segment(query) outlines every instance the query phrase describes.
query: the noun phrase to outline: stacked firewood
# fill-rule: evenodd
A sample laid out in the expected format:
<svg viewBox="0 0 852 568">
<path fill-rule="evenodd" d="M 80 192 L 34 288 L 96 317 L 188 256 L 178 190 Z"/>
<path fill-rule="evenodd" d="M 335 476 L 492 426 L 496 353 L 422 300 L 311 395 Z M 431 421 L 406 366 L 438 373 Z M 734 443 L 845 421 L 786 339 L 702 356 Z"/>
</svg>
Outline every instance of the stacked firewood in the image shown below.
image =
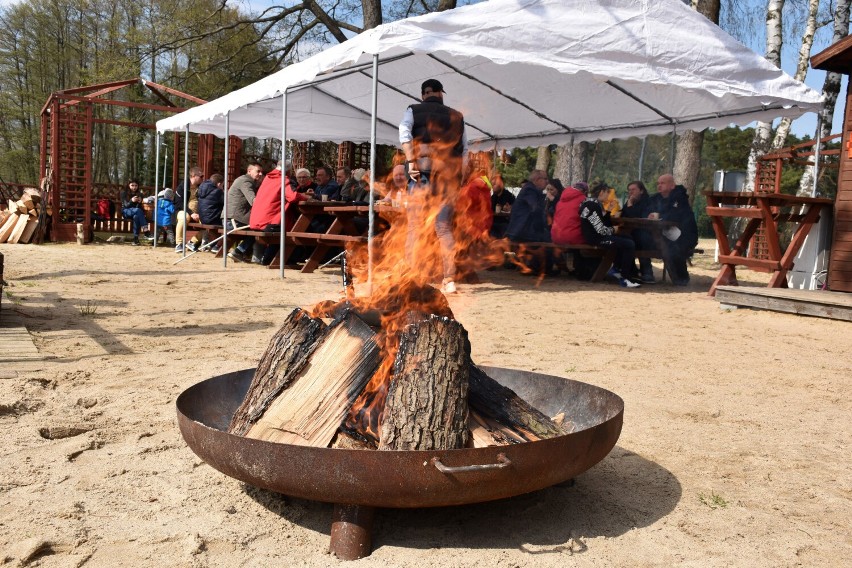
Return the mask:
<svg viewBox="0 0 852 568">
<path fill-rule="evenodd" d="M 571 431 L 560 416 L 553 420 L 524 401 L 517 394 L 493 380 L 470 360 L 470 346 L 465 329 L 449 314 L 433 314 L 407 309 L 394 341 L 388 341 L 387 330 L 368 324 L 358 310 L 337 306 L 331 319 L 313 317 L 303 310 L 295 309 L 274 337 L 260 361 L 245 399 L 232 418 L 229 431 L 241 436 L 289 444 L 356 449 L 401 450 L 426 450 L 507 445 L 551 438 Z M 383 368 L 387 377 L 379 394 L 369 388 Z M 366 420 L 352 420 L 359 413 L 372 413 Z M 385 346 L 390 344 L 398 346 L 390 353 Z"/>
<path fill-rule="evenodd" d="M 39 223 L 39 215 L 43 206 L 41 196 L 38 190 L 34 188 L 26 188 L 18 201 L 9 200 L 7 210 L 0 210 L 0 243 L 15 243 L 24 244 L 29 243 L 35 233 Z"/>
</svg>

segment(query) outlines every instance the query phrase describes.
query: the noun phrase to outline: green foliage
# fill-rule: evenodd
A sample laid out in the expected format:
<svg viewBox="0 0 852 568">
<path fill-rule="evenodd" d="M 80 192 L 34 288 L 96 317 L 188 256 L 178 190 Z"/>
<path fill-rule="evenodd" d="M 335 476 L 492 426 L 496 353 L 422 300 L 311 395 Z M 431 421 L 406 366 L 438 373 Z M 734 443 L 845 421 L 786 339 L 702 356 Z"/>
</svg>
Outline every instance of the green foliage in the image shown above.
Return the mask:
<svg viewBox="0 0 852 568">
<path fill-rule="evenodd" d="M 510 158 L 507 164 L 498 163 L 498 170 L 503 177 L 504 183 L 507 187 L 519 187 L 535 167 L 537 159 L 537 148 L 519 148 L 513 150 L 509 156 Z"/>
</svg>

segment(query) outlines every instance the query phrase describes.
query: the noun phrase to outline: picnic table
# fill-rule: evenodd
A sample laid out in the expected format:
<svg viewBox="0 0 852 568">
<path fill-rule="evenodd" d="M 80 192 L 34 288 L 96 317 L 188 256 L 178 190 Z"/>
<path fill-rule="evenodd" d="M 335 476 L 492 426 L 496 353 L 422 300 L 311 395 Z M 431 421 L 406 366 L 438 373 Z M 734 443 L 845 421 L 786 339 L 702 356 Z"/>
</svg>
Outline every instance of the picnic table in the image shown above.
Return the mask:
<svg viewBox="0 0 852 568">
<path fill-rule="evenodd" d="M 711 219 L 718 244 L 721 268 L 708 293 L 711 297 L 715 294 L 716 288 L 721 285 L 737 285 L 736 266 L 746 266 L 754 270 L 773 273 L 766 287 L 777 288 L 787 288 L 786 274 L 792 269 L 795 257 L 822 211 L 833 204 L 832 199 L 794 196 L 785 194 L 764 192 L 704 192 L 707 200 L 706 210 Z M 767 258 L 752 258 L 747 256 L 749 242 L 761 228 L 767 245 Z M 724 223 L 724 218 L 742 218 L 749 220 L 737 241 L 731 246 Z M 779 227 L 780 223 L 793 223 L 797 225 L 789 245 L 784 250 L 779 237 Z"/>
</svg>

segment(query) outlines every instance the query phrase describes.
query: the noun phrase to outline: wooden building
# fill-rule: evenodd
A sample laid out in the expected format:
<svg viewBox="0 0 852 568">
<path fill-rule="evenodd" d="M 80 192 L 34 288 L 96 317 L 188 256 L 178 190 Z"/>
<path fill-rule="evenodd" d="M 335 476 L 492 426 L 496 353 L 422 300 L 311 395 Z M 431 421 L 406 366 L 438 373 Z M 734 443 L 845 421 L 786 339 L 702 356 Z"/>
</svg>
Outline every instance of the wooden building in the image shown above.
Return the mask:
<svg viewBox="0 0 852 568">
<path fill-rule="evenodd" d="M 828 281 L 829 288 L 834 291 L 852 292 L 852 136 L 852 83 L 847 87 L 845 113 L 842 125 L 842 140 L 837 192 L 834 208 L 834 223 L 833 236 L 830 254 Z M 811 58 L 811 64 L 813 68 L 852 76 L 852 36 L 847 36 Z"/>
</svg>

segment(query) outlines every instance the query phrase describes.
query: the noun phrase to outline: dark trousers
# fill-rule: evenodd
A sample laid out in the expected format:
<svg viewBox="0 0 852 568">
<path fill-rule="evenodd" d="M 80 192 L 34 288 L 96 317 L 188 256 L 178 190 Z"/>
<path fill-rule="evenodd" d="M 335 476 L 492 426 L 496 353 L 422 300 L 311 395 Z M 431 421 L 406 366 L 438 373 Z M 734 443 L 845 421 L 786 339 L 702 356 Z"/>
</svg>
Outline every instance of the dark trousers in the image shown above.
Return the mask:
<svg viewBox="0 0 852 568">
<path fill-rule="evenodd" d="M 636 246 L 632 238 L 615 235 L 605 237 L 605 238 L 597 244 L 606 248 L 614 248 L 616 251 L 616 256 L 614 266 L 618 268 L 623 277 L 629 277 L 635 268 L 635 256 Z"/>
<path fill-rule="evenodd" d="M 664 239 L 663 255 L 663 259 L 670 276 L 673 284 L 680 285 L 684 285 L 689 283 L 690 278 L 687 267 L 687 261 L 690 255 L 691 247 L 685 247 L 677 241 L 671 241 Z"/>
<path fill-rule="evenodd" d="M 138 237 L 142 227 L 148 224 L 144 212 L 141 207 L 136 208 L 124 208 L 122 211 L 124 219 L 130 219 L 133 221 L 132 226 L 133 236 Z"/>
</svg>

